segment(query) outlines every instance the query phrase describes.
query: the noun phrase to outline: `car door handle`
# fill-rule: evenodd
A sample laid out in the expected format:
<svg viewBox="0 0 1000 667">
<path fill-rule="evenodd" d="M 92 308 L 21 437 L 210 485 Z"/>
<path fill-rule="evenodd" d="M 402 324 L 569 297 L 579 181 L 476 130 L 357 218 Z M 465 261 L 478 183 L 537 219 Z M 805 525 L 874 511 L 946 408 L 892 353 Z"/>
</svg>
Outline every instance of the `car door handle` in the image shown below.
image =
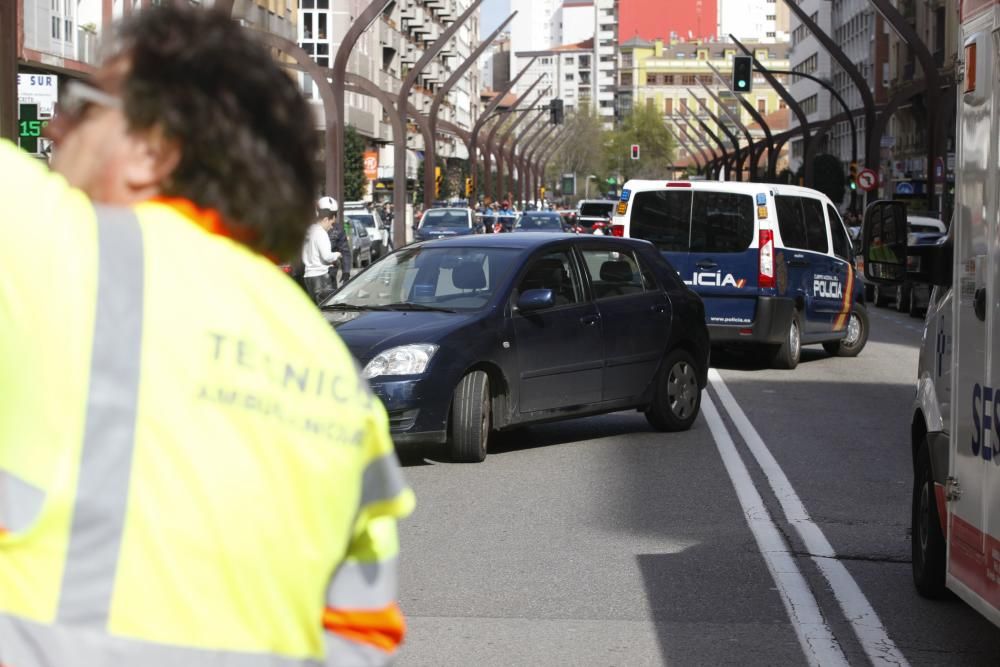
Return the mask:
<svg viewBox="0 0 1000 667">
<path fill-rule="evenodd" d="M 714 261 L 710 260 L 699 260 L 695 266 L 700 269 L 713 269 L 718 268 L 718 263 Z"/>
<path fill-rule="evenodd" d="M 601 318 L 597 315 L 588 315 L 580 318 L 581 324 L 588 326 L 592 326 L 597 324 Z"/>
</svg>

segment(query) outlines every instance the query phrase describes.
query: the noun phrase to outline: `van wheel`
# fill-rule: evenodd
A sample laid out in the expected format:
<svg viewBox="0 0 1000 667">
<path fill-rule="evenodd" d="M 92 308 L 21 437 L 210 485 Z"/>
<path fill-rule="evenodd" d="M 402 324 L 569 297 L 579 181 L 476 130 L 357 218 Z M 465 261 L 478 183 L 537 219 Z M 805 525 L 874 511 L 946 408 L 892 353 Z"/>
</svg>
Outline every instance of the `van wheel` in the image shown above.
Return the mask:
<svg viewBox="0 0 1000 667">
<path fill-rule="evenodd" d="M 874 289 L 872 302 L 878 307 L 887 307 L 890 302 L 890 296 L 883 287 L 875 284 Z"/>
<path fill-rule="evenodd" d="M 788 327 L 784 341 L 773 350 L 771 358 L 771 364 L 774 368 L 790 370 L 795 368 L 799 362 L 801 351 L 801 326 L 799 312 L 795 311 Z"/>
<path fill-rule="evenodd" d="M 869 333 L 869 320 L 866 308 L 856 303 L 852 308 L 847 325 L 847 333 L 844 338 L 836 341 L 828 341 L 823 343 L 824 349 L 833 356 L 848 357 L 855 357 L 862 351 L 866 344 Z"/>
<path fill-rule="evenodd" d="M 487 446 L 491 428 L 491 404 L 488 375 L 482 371 L 474 371 L 464 376 L 455 390 L 451 411 L 451 438 L 449 442 L 449 455 L 454 462 L 481 462 L 486 458 Z"/>
<path fill-rule="evenodd" d="M 945 593 L 946 557 L 946 543 L 941 529 L 930 461 L 929 448 L 925 438 L 919 448 L 914 474 L 911 523 L 912 557 L 912 570 L 915 587 L 921 596 L 933 599 L 939 598 Z"/>
<path fill-rule="evenodd" d="M 700 410 L 701 389 L 698 385 L 699 372 L 692 355 L 682 349 L 675 349 L 665 356 L 656 379 L 652 402 L 645 412 L 648 423 L 656 430 L 668 432 L 684 431 L 690 429 Z"/>
<path fill-rule="evenodd" d="M 908 312 L 910 308 L 911 294 L 910 288 L 906 284 L 901 284 L 896 287 L 895 307 L 897 311 L 901 313 Z"/>
</svg>

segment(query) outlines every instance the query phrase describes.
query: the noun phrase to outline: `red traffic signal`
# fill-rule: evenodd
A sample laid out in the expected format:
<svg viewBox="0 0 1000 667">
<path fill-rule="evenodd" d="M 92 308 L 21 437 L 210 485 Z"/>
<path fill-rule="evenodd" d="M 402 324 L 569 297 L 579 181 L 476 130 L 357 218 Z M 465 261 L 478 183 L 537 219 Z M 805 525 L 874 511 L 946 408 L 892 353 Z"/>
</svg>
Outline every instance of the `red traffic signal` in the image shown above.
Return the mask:
<svg viewBox="0 0 1000 667">
<path fill-rule="evenodd" d="M 637 144 L 631 144 L 631 160 L 638 160 L 640 157 L 640 146 Z"/>
</svg>

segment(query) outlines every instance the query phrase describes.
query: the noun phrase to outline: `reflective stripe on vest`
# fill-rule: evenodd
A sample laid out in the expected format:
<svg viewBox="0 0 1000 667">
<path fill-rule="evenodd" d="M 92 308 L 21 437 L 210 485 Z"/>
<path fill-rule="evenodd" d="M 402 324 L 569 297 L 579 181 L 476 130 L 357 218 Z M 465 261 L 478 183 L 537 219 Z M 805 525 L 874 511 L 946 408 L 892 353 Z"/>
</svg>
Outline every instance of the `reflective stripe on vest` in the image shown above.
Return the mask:
<svg viewBox="0 0 1000 667">
<path fill-rule="evenodd" d="M 134 212 L 124 208 L 96 207 L 98 239 L 98 271 L 96 311 L 84 434 L 74 508 L 56 623 L 104 630 L 107 624 L 127 506 L 134 440 L 139 383 L 142 335 L 144 278 L 142 233 Z"/>
<path fill-rule="evenodd" d="M 201 667 L 322 667 L 321 661 L 285 657 L 259 653 L 247 653 L 228 651 L 217 651 L 159 644 L 143 640 L 115 637 L 98 632 L 81 631 L 76 628 L 45 625 L 0 613 L 0 662 L 11 667 L 62 667 L 70 665 L 90 666 Z M 330 666 L 352 664 L 339 658 L 330 658 Z M 368 650 L 365 655 L 379 655 Z"/>
<path fill-rule="evenodd" d="M 343 562 L 338 568 L 329 585 L 326 602 L 328 607 L 335 609 L 381 609 L 395 602 L 398 588 L 398 569 L 397 558 L 379 563 L 368 563 L 349 560 Z"/>
</svg>

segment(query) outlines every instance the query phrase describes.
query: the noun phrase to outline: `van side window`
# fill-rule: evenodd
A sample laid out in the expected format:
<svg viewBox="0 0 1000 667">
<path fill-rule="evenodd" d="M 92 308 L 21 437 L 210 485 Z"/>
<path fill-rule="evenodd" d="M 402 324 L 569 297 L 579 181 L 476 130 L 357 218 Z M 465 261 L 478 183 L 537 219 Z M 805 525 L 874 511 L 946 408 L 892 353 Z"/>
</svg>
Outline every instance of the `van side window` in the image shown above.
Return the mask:
<svg viewBox="0 0 1000 667">
<path fill-rule="evenodd" d="M 841 220 L 835 209 L 828 204 L 826 207 L 829 222 L 834 253 L 836 256 L 849 262 L 851 261 L 852 247 Z"/>
<path fill-rule="evenodd" d="M 808 249 L 808 244 L 805 226 L 803 219 L 799 197 L 785 196 L 778 195 L 774 197 L 776 206 L 779 229 L 782 241 L 786 248 Z"/>
<path fill-rule="evenodd" d="M 748 195 L 727 192 L 697 191 L 694 194 L 691 221 L 691 251 L 717 253 L 741 252 L 747 250 L 754 238 L 755 227 L 753 198 Z"/>
<path fill-rule="evenodd" d="M 803 219 L 805 223 L 809 250 L 825 254 L 829 253 L 829 244 L 827 236 L 827 229 L 823 209 L 823 205 L 819 200 L 808 197 L 800 197 L 803 210 Z"/>
<path fill-rule="evenodd" d="M 629 236 L 649 241 L 661 251 L 687 251 L 689 246 L 691 203 L 691 191 L 668 190 L 637 192 L 633 199 Z"/>
</svg>

